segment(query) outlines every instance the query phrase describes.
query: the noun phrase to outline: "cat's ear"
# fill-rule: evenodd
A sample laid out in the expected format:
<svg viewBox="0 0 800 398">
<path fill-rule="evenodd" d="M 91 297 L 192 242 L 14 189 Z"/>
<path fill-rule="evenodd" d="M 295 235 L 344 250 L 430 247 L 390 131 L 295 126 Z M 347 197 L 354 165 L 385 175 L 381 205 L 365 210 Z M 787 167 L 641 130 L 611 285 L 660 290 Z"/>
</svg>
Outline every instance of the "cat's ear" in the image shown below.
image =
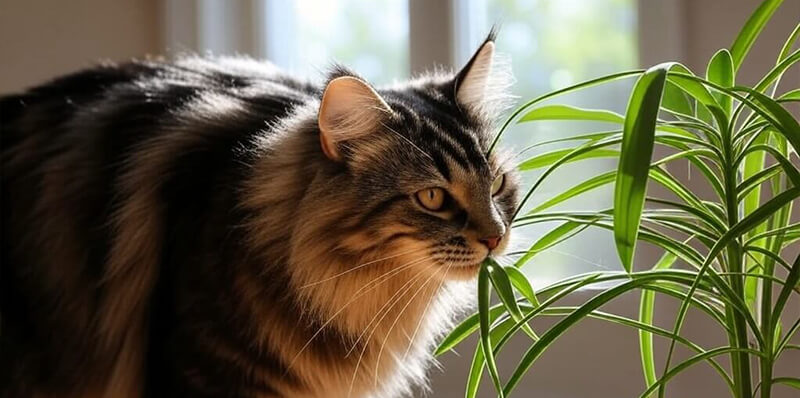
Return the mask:
<svg viewBox="0 0 800 398">
<path fill-rule="evenodd" d="M 362 80 L 352 76 L 342 76 L 331 80 L 326 86 L 321 103 L 318 118 L 321 146 L 323 151 L 328 158 L 335 161 L 341 161 L 337 143 L 361 137 L 371 132 L 391 113 L 391 109 L 375 90 Z"/>
<path fill-rule="evenodd" d="M 467 63 L 458 73 L 455 78 L 455 95 L 458 103 L 472 110 L 484 110 L 491 111 L 498 107 L 506 106 L 510 96 L 508 95 L 507 90 L 514 81 L 510 71 L 510 66 L 507 60 L 501 61 L 495 52 L 496 29 L 493 28 L 486 39 Z"/>
</svg>

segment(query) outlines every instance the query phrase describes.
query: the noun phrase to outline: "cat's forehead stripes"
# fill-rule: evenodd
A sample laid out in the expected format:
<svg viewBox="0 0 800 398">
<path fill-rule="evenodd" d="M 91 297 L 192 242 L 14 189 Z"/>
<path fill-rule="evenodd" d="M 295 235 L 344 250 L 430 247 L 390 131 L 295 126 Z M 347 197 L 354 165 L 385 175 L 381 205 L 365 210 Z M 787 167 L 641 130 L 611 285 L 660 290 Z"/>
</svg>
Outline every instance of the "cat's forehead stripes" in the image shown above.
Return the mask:
<svg viewBox="0 0 800 398">
<path fill-rule="evenodd" d="M 484 154 L 486 127 L 479 122 L 467 116 L 452 99 L 448 103 L 446 96 L 437 88 L 432 87 L 427 90 L 416 89 L 384 93 L 396 117 L 397 130 L 402 132 L 413 144 L 425 152 L 444 179 L 450 180 L 454 167 L 466 170 L 488 170 L 488 162 Z"/>
</svg>

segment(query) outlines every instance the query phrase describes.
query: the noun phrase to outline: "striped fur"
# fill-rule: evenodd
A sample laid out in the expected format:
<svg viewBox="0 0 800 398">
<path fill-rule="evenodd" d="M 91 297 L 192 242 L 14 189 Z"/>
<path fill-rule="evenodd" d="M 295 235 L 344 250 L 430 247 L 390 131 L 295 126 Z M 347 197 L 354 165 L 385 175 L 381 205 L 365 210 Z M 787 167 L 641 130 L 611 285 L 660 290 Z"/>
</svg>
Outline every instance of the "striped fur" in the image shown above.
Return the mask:
<svg viewBox="0 0 800 398">
<path fill-rule="evenodd" d="M 292 78 L 267 64 L 240 58 L 186 58 L 173 63 L 145 61 L 95 67 L 0 100 L 2 136 L 2 266 L 0 274 L 0 396 L 82 397 L 195 396 L 272 397 L 400 396 L 423 382 L 433 340 L 470 298 L 465 290 L 489 250 L 478 241 L 489 235 L 504 235 L 516 205 L 516 180 L 500 159 L 486 156 L 493 114 L 476 100 L 481 97 L 470 70 L 488 70 L 477 56 L 460 73 L 427 75 L 405 84 L 374 91 L 387 106 L 356 133 L 335 141 L 337 159 L 332 160 L 321 151 L 318 115 L 325 86 Z M 416 202 L 414 192 L 436 185 L 450 193 L 443 210 L 432 213 Z M 505 188 L 493 198 L 489 186 L 504 173 Z M 334 68 L 328 81 L 345 76 L 361 79 L 345 68 Z M 457 101 L 462 90 L 469 90 L 470 103 Z"/>
</svg>

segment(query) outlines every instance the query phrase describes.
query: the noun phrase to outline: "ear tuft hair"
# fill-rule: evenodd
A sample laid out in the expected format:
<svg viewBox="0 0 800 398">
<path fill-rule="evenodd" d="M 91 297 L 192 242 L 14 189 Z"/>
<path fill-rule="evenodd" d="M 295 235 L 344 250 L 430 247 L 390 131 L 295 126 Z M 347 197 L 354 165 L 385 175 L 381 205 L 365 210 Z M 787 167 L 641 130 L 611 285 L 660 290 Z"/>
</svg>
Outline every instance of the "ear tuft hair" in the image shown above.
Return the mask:
<svg viewBox="0 0 800 398">
<path fill-rule="evenodd" d="M 496 42 L 496 39 L 499 32 L 499 26 L 495 23 L 491 28 L 488 34 L 486 40 L 485 38 L 484 43 L 489 42 Z"/>
<path fill-rule="evenodd" d="M 509 58 L 495 51 L 495 42 L 497 35 L 497 27 L 493 26 L 486 39 L 467 63 L 455 77 L 455 94 L 457 102 L 472 111 L 480 113 L 490 117 L 495 117 L 509 106 L 514 97 L 509 94 L 509 90 L 514 81 Z"/>
<path fill-rule="evenodd" d="M 324 87 L 327 87 L 330 82 L 338 78 L 343 77 L 353 77 L 363 82 L 367 81 L 364 79 L 354 71 L 345 65 L 335 62 L 329 67 L 326 75 L 326 79 Z"/>
</svg>

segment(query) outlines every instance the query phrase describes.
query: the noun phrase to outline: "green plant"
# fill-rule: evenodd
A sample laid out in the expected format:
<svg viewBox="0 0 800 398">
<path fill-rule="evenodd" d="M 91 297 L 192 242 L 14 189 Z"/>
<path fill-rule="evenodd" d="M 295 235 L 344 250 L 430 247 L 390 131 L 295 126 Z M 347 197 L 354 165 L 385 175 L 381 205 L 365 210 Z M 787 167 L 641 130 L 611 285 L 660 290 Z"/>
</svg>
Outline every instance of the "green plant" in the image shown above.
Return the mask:
<svg viewBox="0 0 800 398">
<path fill-rule="evenodd" d="M 617 170 L 593 177 L 515 217 L 513 227 L 560 220 L 560 225 L 532 244 L 513 266 L 502 266 L 490 258 L 483 265 L 478 278 L 478 312 L 460 323 L 439 345 L 437 355 L 447 352 L 469 335 L 477 332 L 480 336 L 467 382 L 466 397 L 475 397 L 483 371 L 487 369 L 499 397 L 510 394 L 524 374 L 556 339 L 587 316 L 639 329 L 643 373 L 648 388 L 641 395 L 663 397 L 668 380 L 696 363 L 707 362 L 725 380 L 734 398 L 769 397 L 774 383 L 782 383 L 800 389 L 800 377 L 773 377 L 774 362 L 786 350 L 800 348 L 789 343 L 800 326 L 800 316 L 784 311 L 792 294 L 800 294 L 800 256 L 791 262 L 784 258 L 785 249 L 800 241 L 800 223 L 791 223 L 792 202 L 800 195 L 800 172 L 791 159 L 800 147 L 800 125 L 784 104 L 800 101 L 800 88 L 776 94 L 782 74 L 800 60 L 800 50 L 791 51 L 800 34 L 800 24 L 785 43 L 774 67 L 753 87 L 736 85 L 736 74 L 752 44 L 782 1 L 766 0 L 756 9 L 730 48 L 718 51 L 709 62 L 704 79 L 678 63 L 664 63 L 651 68 L 608 75 L 540 96 L 517 109 L 502 126 L 492 147 L 511 123 L 528 123 L 540 120 L 585 120 L 618 123 L 621 129 L 560 139 L 574 144 L 570 149 L 553 151 L 523 161 L 520 170 L 543 168 L 543 173 L 522 198 L 520 209 L 553 171 L 571 162 L 594 157 L 619 157 Z M 599 272 L 567 278 L 535 292 L 519 268 L 540 252 L 590 227 L 612 230 L 624 272 Z M 625 116 L 608 111 L 541 104 L 558 96 L 616 80 L 637 77 Z M 706 349 L 680 335 L 689 307 L 703 311 L 728 334 L 727 346 Z M 546 212 L 549 208 L 598 187 L 615 182 L 614 208 L 591 212 Z M 507 341 L 522 329 L 532 341 L 513 373 L 503 382 L 494 360 Z M 689 162 L 713 190 L 714 199 L 704 200 L 667 171 L 665 164 L 678 161 Z M 633 289 L 641 292 L 640 317 L 632 319 L 597 310 L 602 305 Z M 652 324 L 656 293 L 678 298 L 681 302 L 672 331 Z M 663 255 L 650 270 L 633 270 L 636 241 L 644 241 L 663 249 Z M 557 306 L 559 300 L 583 287 L 612 281 L 616 283 L 577 307 Z M 657 373 L 653 348 L 653 334 L 671 340 L 662 371 Z M 538 335 L 528 323 L 537 316 L 562 316 L 559 322 Z M 665 187 L 675 198 L 656 198 L 646 194 L 648 182 Z M 690 358 L 673 364 L 673 351 L 678 343 L 697 353 Z M 653 161 L 654 146 L 663 147 L 668 154 Z M 491 289 L 498 295 L 501 303 L 491 306 Z M 725 367 L 716 360 L 726 354 L 731 364 Z"/>
</svg>

